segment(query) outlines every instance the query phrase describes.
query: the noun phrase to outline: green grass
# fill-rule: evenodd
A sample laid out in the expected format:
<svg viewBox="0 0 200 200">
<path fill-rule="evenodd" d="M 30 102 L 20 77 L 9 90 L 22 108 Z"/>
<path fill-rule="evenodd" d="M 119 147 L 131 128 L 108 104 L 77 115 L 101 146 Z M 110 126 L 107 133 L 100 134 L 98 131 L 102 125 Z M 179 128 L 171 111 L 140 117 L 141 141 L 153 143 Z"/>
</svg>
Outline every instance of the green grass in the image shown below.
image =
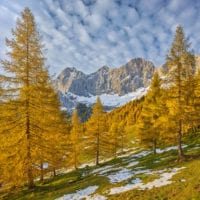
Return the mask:
<svg viewBox="0 0 200 200">
<path fill-rule="evenodd" d="M 140 191 L 142 190 L 133 190 L 123 193 L 117 195 L 113 195 L 108 198 L 108 199 L 112 200 L 116 199 L 133 200 L 131 199 L 138 200 L 157 200 L 155 199 L 162 200 L 196 200 L 200 199 L 200 159 L 197 159 L 192 161 L 184 163 L 183 165 L 187 167 L 187 168 L 182 171 L 174 176 L 172 179 L 174 181 L 172 184 L 168 185 L 158 188 L 154 188 L 150 190 Z M 182 180 L 186 180 L 183 183 Z"/>
<path fill-rule="evenodd" d="M 138 174 L 133 177 L 119 183 L 110 184 L 108 177 L 92 172 L 96 167 L 90 167 L 86 169 L 81 169 L 64 174 L 59 175 L 53 178 L 48 179 L 42 184 L 38 184 L 36 188 L 32 191 L 30 191 L 25 188 L 21 191 L 13 191 L 8 194 L 0 194 L 0 198 L 6 200 L 52 200 L 62 196 L 65 194 L 73 193 L 77 191 L 88 187 L 89 186 L 95 185 L 99 186 L 96 193 L 106 196 L 108 200 L 130 200 L 140 200 L 149 199 L 156 200 L 154 199 L 163 200 L 196 200 L 200 199 L 200 157 L 198 156 L 200 153 L 200 148 L 196 149 L 194 148 L 199 145 L 199 140 L 195 140 L 190 144 L 184 150 L 189 157 L 184 161 L 180 163 L 176 162 L 177 158 L 177 151 L 173 150 L 160 154 L 155 155 L 151 154 L 143 157 L 137 158 L 138 164 L 128 168 L 134 172 L 138 167 L 142 167 L 142 169 L 149 169 L 155 171 L 170 168 L 185 166 L 187 168 L 182 170 L 172 178 L 173 182 L 172 184 L 161 187 L 143 191 L 136 189 L 115 195 L 108 195 L 108 190 L 114 187 L 122 186 L 130 182 L 136 178 L 140 178 L 144 184 L 159 178 L 159 174 Z M 112 165 L 115 168 L 122 167 L 120 168 L 126 167 L 127 163 L 134 161 L 134 155 L 128 155 L 130 156 L 114 159 L 100 165 L 99 167 L 103 167 Z M 186 145 L 192 139 L 188 137 L 184 142 Z M 115 170 L 114 169 L 105 175 L 113 174 Z"/>
</svg>

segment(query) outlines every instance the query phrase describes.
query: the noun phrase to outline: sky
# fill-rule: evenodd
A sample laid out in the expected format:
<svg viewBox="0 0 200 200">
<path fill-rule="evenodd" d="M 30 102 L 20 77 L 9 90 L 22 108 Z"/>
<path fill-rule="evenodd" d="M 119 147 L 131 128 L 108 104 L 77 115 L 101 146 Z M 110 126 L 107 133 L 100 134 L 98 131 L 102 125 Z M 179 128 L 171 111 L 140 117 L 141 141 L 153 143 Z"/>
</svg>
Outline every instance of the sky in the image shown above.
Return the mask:
<svg viewBox="0 0 200 200">
<path fill-rule="evenodd" d="M 6 51 L 5 41 L 5 37 L 11 38 L 11 29 L 15 28 L 17 19 L 25 7 L 29 7 L 34 15 L 38 30 L 42 36 L 45 47 L 44 52 L 46 59 L 46 64 L 49 68 L 51 74 L 59 74 L 65 67 L 74 67 L 88 74 L 93 72 L 105 65 L 113 68 L 118 67 L 126 63 L 133 58 L 140 57 L 153 62 L 155 66 L 159 66 L 165 62 L 166 55 L 171 45 L 177 25 L 183 25 L 186 36 L 190 38 L 191 46 L 196 54 L 200 54 L 200 0 L 0 0 L 0 22 L 1 26 L 0 41 L 0 58 L 4 60 Z"/>
</svg>

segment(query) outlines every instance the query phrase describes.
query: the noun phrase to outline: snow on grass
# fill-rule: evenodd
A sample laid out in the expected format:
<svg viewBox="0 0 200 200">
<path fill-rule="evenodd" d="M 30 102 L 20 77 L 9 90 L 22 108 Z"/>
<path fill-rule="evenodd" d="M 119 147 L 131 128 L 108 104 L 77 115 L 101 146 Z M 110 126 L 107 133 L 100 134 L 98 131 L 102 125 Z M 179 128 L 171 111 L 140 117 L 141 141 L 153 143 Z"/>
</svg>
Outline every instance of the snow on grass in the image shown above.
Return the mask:
<svg viewBox="0 0 200 200">
<path fill-rule="evenodd" d="M 162 149 L 158 149 L 155 151 L 159 154 L 172 150 L 177 150 L 177 146 L 171 146 L 173 147 L 169 147 Z"/>
<path fill-rule="evenodd" d="M 133 154 L 131 157 L 134 158 L 134 157 L 138 158 L 146 156 L 150 154 L 152 152 L 150 151 L 145 150 L 143 151 L 142 151 L 138 153 L 134 154 L 135 153 L 135 151 L 130 152 L 129 156 L 131 154 Z M 161 154 L 168 151 L 172 150 L 176 150 L 178 149 L 177 146 L 170 146 L 172 147 L 168 147 L 163 149 L 158 149 L 160 148 L 156 149 L 156 152 L 159 154 Z M 183 144 L 182 147 L 183 148 L 187 147 L 187 145 Z M 126 157 L 129 155 L 122 155 L 124 156 L 120 156 L 122 157 Z"/>
<path fill-rule="evenodd" d="M 97 194 L 93 194 L 95 195 L 89 196 L 85 199 L 87 200 L 106 200 L 108 199 L 104 196 Z"/>
<path fill-rule="evenodd" d="M 117 172 L 111 174 L 107 176 L 109 179 L 111 184 L 112 183 L 119 183 L 126 180 L 131 178 L 135 175 L 142 174 L 153 174 L 149 169 L 143 170 L 138 170 L 133 172 L 129 169 L 125 168 Z"/>
<path fill-rule="evenodd" d="M 130 155 L 134 154 L 137 150 L 139 148 L 131 148 L 130 150 L 125 152 L 121 155 L 120 155 L 116 157 L 121 158 L 128 157 Z"/>
<path fill-rule="evenodd" d="M 97 174 L 102 175 L 109 172 L 114 171 L 120 170 L 123 168 L 121 167 L 115 167 L 111 165 L 103 167 L 102 167 L 95 169 L 91 171 L 92 174 L 99 173 Z"/>
<path fill-rule="evenodd" d="M 106 170 L 111 169 L 113 166 L 108 165 L 108 166 L 98 168 L 93 170 L 91 173 L 96 173 L 101 172 L 101 173 L 105 171 Z"/>
<path fill-rule="evenodd" d="M 164 157 L 159 159 L 153 162 L 155 163 L 159 163 L 159 162 L 171 159 L 173 159 L 173 156 L 166 156 L 168 157 Z"/>
<path fill-rule="evenodd" d="M 186 167 L 182 167 L 180 168 L 175 168 L 170 172 L 165 172 L 161 174 L 159 179 L 156 179 L 150 182 L 145 184 L 139 181 L 139 180 L 134 182 L 130 184 L 124 185 L 126 186 L 116 187 L 112 188 L 109 193 L 110 195 L 114 194 L 118 194 L 124 192 L 134 189 L 139 189 L 143 190 L 148 189 L 152 189 L 154 187 L 161 187 L 165 185 L 171 184 L 173 182 L 170 179 L 179 171 Z M 163 169 L 162 171 L 164 171 Z"/>
<path fill-rule="evenodd" d="M 152 172 L 148 169 L 144 169 L 146 170 L 139 170 L 134 172 L 134 175 L 143 174 L 152 174 Z"/>
<path fill-rule="evenodd" d="M 131 170 L 125 168 L 125 169 L 122 170 L 118 172 L 107 176 L 110 180 L 110 183 L 118 183 L 128 179 L 132 177 L 133 176 L 133 172 L 132 174 Z"/>
<path fill-rule="evenodd" d="M 130 157 L 134 157 L 138 158 L 146 156 L 150 154 L 152 152 L 148 151 L 142 151 L 136 154 L 134 154 Z"/>
<path fill-rule="evenodd" d="M 135 178 L 137 179 L 134 179 L 130 182 L 133 184 L 141 183 L 142 182 L 140 178 Z"/>
<path fill-rule="evenodd" d="M 176 174 L 177 174 L 178 171 L 184 168 L 184 167 L 180 168 L 175 168 L 171 171 L 173 172 L 165 172 L 160 175 L 161 177 L 159 179 L 155 179 L 155 180 L 146 184 L 141 185 L 140 188 L 144 190 L 145 189 L 152 189 L 154 187 L 161 187 L 172 183 L 172 181 L 170 179 Z"/>
<path fill-rule="evenodd" d="M 58 200 L 80 200 L 85 198 L 86 199 L 94 199 L 88 195 L 90 195 L 96 191 L 98 187 L 99 186 L 90 186 L 84 189 L 80 190 L 79 189 L 76 193 L 68 194 L 67 194 L 62 197 L 55 199 Z M 98 198 L 95 199 L 98 200 Z"/>
<path fill-rule="evenodd" d="M 140 163 L 138 162 L 140 161 L 134 161 L 130 162 L 127 166 L 128 167 L 132 167 Z"/>
<path fill-rule="evenodd" d="M 111 188 L 109 193 L 110 195 L 122 193 L 133 189 L 137 188 L 142 184 L 140 183 L 134 183 L 132 184 L 128 184 L 124 186 Z"/>
<path fill-rule="evenodd" d="M 122 167 L 116 167 L 118 168 L 114 168 L 106 169 L 104 170 L 99 173 L 101 175 L 105 175 L 105 174 L 113 171 L 117 171 L 122 169 Z"/>
<path fill-rule="evenodd" d="M 172 147 L 168 147 L 163 149 L 158 149 L 155 151 L 159 154 L 169 151 L 173 150 L 177 150 L 179 148 L 176 146 L 170 146 Z M 183 148 L 187 147 L 187 145 L 182 145 L 182 149 Z"/>
</svg>

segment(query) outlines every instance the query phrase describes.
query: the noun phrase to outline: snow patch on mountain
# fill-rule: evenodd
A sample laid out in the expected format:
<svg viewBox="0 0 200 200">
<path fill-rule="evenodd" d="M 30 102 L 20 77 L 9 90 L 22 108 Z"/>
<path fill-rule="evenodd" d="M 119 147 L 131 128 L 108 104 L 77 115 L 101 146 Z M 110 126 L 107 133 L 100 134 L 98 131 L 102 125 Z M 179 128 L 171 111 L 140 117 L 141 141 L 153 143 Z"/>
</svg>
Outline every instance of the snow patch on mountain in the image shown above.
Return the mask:
<svg viewBox="0 0 200 200">
<path fill-rule="evenodd" d="M 149 87 L 146 88 L 142 87 L 133 92 L 129 93 L 125 95 L 121 96 L 117 94 L 102 94 L 98 96 L 94 95 L 96 96 L 90 94 L 90 96 L 88 97 L 76 95 L 70 92 L 63 94 L 63 97 L 69 101 L 73 101 L 74 104 L 76 104 L 75 106 L 79 103 L 83 103 L 89 106 L 93 105 L 96 101 L 97 97 L 100 97 L 101 101 L 104 106 L 113 108 L 122 106 L 131 101 L 140 98 L 146 94 L 149 88 Z M 64 110 L 67 108 L 65 107 L 61 108 Z"/>
</svg>

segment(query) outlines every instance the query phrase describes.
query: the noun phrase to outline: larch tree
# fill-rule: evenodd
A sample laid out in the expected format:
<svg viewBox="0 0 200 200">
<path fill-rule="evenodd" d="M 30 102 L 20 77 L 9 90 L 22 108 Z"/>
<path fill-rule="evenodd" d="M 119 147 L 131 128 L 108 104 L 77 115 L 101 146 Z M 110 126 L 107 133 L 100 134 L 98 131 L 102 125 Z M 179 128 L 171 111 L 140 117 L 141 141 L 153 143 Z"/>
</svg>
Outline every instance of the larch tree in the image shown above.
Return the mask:
<svg viewBox="0 0 200 200">
<path fill-rule="evenodd" d="M 118 141 L 118 137 L 117 139 L 118 133 L 118 125 L 116 121 L 113 121 L 109 129 L 110 136 L 110 140 L 112 145 L 112 153 L 114 156 L 115 159 L 117 157 Z"/>
<path fill-rule="evenodd" d="M 115 115 L 112 119 L 112 120 L 109 125 L 110 125 L 109 130 L 109 134 L 110 134 L 108 139 L 107 140 L 109 141 L 112 148 L 112 156 L 113 154 L 115 159 L 119 150 L 122 154 L 124 151 L 125 146 L 127 146 L 127 140 L 126 136 L 127 136 L 125 129 L 124 131 L 125 123 L 122 118 L 122 117 L 118 115 Z"/>
<path fill-rule="evenodd" d="M 194 120 L 193 119 L 193 124 L 192 128 L 193 132 L 196 132 L 197 131 L 197 127 L 198 127 L 200 123 L 199 124 L 200 114 L 200 72 L 199 70 L 195 76 L 195 82 L 194 97 L 193 106 L 194 104 L 194 111 L 192 113 L 192 117 Z"/>
<path fill-rule="evenodd" d="M 87 151 L 91 151 L 89 153 L 95 154 L 96 164 L 97 165 L 99 165 L 100 155 L 102 153 L 101 151 L 103 134 L 105 134 L 106 130 L 105 130 L 106 128 L 105 123 L 106 125 L 104 110 L 103 112 L 103 107 L 100 98 L 98 97 L 96 102 L 93 107 L 93 111 L 92 114 L 87 123 L 87 132 L 86 130 L 87 138 Z"/>
<path fill-rule="evenodd" d="M 165 112 L 166 112 L 166 108 L 163 103 L 163 97 L 162 99 L 163 94 L 163 90 L 161 87 L 161 80 L 158 74 L 156 73 L 155 73 L 151 82 L 151 85 L 145 99 L 140 117 L 138 121 L 138 128 L 139 138 L 142 144 L 153 147 L 153 151 L 155 155 L 156 154 L 156 150 L 158 141 L 159 141 L 161 136 L 160 135 L 162 131 L 163 119 L 167 119 L 163 117 Z"/>
<path fill-rule="evenodd" d="M 124 121 L 122 116 L 121 115 L 119 119 L 120 119 L 118 126 L 119 130 L 119 132 L 120 146 L 121 152 L 123 155 L 125 148 L 126 148 L 128 143 L 127 140 L 127 133 L 125 129 L 126 125 L 125 121 Z"/>
<path fill-rule="evenodd" d="M 53 116 L 55 112 L 59 113 L 58 106 L 54 107 L 55 103 L 52 97 L 56 95 L 51 86 L 48 72 L 44 64 L 45 59 L 42 52 L 43 47 L 40 35 L 37 30 L 33 15 L 28 7 L 21 14 L 21 18 L 18 18 L 15 30 L 12 30 L 12 39 L 6 39 L 6 43 L 8 47 L 8 59 L 1 61 L 3 70 L 6 72 L 6 76 L 1 75 L 1 81 L 5 82 L 4 91 L 6 99 L 4 102 L 2 114 L 2 125 L 0 129 L 0 133 L 3 143 L 0 150 L 4 163 L 3 172 L 5 179 L 5 184 L 19 186 L 27 183 L 30 189 L 34 187 L 34 177 L 38 168 L 37 165 L 38 161 L 42 162 L 50 156 L 44 157 L 52 146 L 50 144 L 49 139 L 54 134 L 56 134 L 55 129 L 56 125 L 54 122 L 55 118 Z"/>
<path fill-rule="evenodd" d="M 191 120 L 188 117 L 190 112 L 192 99 L 194 95 L 194 88 L 193 79 L 195 71 L 195 65 L 193 52 L 190 49 L 190 44 L 185 37 L 184 31 L 182 26 L 177 26 L 176 32 L 171 48 L 167 56 L 166 63 L 166 83 L 168 88 L 169 98 L 170 119 L 171 119 L 174 130 L 177 136 L 178 154 L 178 159 L 183 159 L 184 155 L 182 148 L 182 139 L 183 133 L 187 132 L 189 126 L 187 122 Z"/>
<path fill-rule="evenodd" d="M 47 82 L 47 80 L 40 89 L 41 92 L 37 99 L 38 103 L 37 102 L 38 107 L 35 111 L 35 120 L 39 120 L 38 124 L 40 125 L 37 134 L 33 134 L 34 137 L 32 137 L 34 145 L 38 151 L 35 151 L 35 158 L 38 159 L 37 161 L 40 166 L 40 181 L 43 182 L 44 168 L 43 170 L 44 163 L 48 163 L 49 168 L 56 174 L 56 169 L 64 166 L 64 162 L 63 157 L 65 150 L 65 145 L 64 141 L 66 141 L 67 125 L 62 117 L 62 113 L 60 109 L 60 103 L 58 97 L 53 88 L 51 81 Z"/>
<path fill-rule="evenodd" d="M 80 164 L 79 161 L 80 147 L 81 143 L 82 131 L 80 118 L 79 118 L 77 109 L 76 108 L 73 112 L 71 122 L 72 128 L 70 134 L 72 146 L 73 161 L 75 169 L 77 169 L 79 164 Z"/>
</svg>

